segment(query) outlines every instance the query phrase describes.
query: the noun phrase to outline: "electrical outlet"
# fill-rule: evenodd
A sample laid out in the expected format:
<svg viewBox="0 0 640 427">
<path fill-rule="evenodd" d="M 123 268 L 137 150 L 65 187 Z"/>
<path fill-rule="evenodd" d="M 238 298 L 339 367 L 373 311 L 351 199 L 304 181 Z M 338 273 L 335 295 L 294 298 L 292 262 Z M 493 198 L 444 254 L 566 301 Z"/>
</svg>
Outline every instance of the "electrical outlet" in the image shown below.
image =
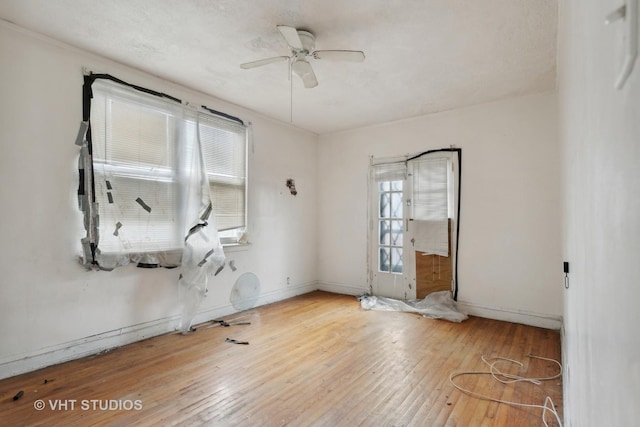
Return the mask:
<svg viewBox="0 0 640 427">
<path fill-rule="evenodd" d="M 286 281 L 287 285 L 290 285 L 290 277 L 287 277 Z"/>
</svg>

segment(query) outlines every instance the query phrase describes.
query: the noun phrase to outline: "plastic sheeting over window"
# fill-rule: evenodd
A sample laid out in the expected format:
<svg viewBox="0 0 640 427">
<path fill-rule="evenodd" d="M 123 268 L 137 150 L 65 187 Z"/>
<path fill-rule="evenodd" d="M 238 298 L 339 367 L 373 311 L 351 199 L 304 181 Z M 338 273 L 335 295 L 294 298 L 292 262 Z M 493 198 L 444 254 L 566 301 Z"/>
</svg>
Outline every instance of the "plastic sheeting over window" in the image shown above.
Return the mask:
<svg viewBox="0 0 640 427">
<path fill-rule="evenodd" d="M 80 210 L 84 211 L 84 223 L 87 234 L 82 240 L 84 265 L 95 269 L 108 270 L 134 262 L 143 267 L 182 267 L 179 283 L 184 306 L 182 328 L 187 331 L 198 307 L 207 290 L 207 280 L 224 266 L 225 257 L 218 233 L 215 213 L 219 203 L 225 220 L 232 228 L 245 227 L 244 205 L 246 177 L 246 151 L 237 147 L 246 147 L 246 129 L 244 125 L 210 115 L 182 105 L 176 99 L 136 87 L 132 88 L 107 75 L 85 75 L 84 120 L 76 142 L 81 148 L 79 163 L 80 182 L 78 192 Z M 205 163 L 206 156 L 220 160 L 215 150 L 241 157 L 240 168 L 225 170 L 212 168 L 210 172 Z M 225 185 L 231 188 L 232 196 L 216 198 L 213 205 L 210 191 L 213 185 Z M 240 208 L 242 215 L 227 215 L 226 198 Z M 215 145 L 211 133 L 217 132 L 229 142 Z M 203 139 L 209 145 L 203 148 Z"/>
</svg>

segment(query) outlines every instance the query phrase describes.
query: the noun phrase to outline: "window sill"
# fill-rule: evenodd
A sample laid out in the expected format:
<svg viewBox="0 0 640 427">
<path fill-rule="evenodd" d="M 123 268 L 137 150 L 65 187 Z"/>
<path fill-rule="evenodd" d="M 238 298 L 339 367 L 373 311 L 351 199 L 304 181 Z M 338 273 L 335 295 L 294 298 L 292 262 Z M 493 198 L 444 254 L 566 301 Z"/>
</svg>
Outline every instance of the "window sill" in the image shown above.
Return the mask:
<svg viewBox="0 0 640 427">
<path fill-rule="evenodd" d="M 222 244 L 224 252 L 227 253 L 227 252 L 231 252 L 246 251 L 250 249 L 251 243 L 229 243 L 227 244 Z"/>
</svg>

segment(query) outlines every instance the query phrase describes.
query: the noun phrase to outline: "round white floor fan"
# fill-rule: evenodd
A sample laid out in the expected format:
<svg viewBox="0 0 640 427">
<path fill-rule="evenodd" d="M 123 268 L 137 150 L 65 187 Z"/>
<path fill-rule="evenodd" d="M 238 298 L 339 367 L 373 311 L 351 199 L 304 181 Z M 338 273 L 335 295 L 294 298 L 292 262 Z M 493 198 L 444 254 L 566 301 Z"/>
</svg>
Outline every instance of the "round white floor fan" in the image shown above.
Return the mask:
<svg viewBox="0 0 640 427">
<path fill-rule="evenodd" d="M 253 308 L 256 304 L 260 295 L 260 282 L 257 276 L 250 272 L 248 272 L 241 275 L 236 281 L 231 291 L 230 297 L 230 301 L 232 305 L 236 310 L 241 311 Z"/>
</svg>

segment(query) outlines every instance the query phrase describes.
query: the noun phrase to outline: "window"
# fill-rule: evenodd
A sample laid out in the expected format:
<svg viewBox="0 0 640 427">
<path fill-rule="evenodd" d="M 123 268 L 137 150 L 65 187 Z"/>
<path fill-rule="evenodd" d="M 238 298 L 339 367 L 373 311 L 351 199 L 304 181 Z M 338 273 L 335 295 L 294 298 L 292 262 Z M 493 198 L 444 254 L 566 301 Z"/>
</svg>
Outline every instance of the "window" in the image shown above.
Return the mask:
<svg viewBox="0 0 640 427">
<path fill-rule="evenodd" d="M 378 271 L 383 272 L 401 274 L 403 271 L 403 200 L 403 181 L 399 180 L 385 181 L 378 182 L 378 196 L 379 204 L 378 227 L 378 244 L 379 248 L 378 265 Z"/>
<path fill-rule="evenodd" d="M 246 139 L 244 126 L 237 123 L 211 116 L 203 116 L 200 120 L 200 136 L 205 166 L 209 183 L 211 199 L 214 207 L 219 235 L 223 243 L 235 243 L 237 239 L 237 231 L 246 228 L 246 190 L 247 180 Z"/>
<path fill-rule="evenodd" d="M 246 127 L 238 122 L 186 107 L 179 103 L 135 90 L 108 80 L 97 80 L 93 82 L 90 120 L 95 194 L 98 211 L 97 227 L 99 239 L 98 247 L 102 253 L 147 253 L 181 250 L 193 216 L 188 201 L 195 197 L 205 206 L 211 201 L 218 235 L 223 243 L 236 243 L 238 232 L 246 227 L 246 190 L 247 186 Z M 208 184 L 203 185 L 203 176 Z"/>
</svg>

